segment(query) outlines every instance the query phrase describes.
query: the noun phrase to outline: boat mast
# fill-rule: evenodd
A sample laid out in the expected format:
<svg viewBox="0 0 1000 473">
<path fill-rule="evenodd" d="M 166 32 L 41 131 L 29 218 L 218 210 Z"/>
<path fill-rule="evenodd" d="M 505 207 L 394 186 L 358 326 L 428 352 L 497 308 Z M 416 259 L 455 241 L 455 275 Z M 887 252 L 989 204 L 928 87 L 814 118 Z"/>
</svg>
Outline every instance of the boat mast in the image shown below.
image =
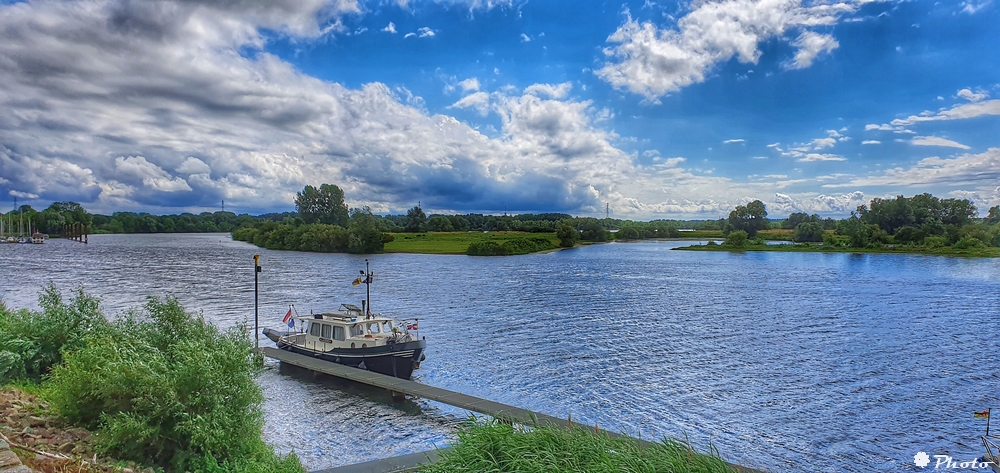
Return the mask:
<svg viewBox="0 0 1000 473">
<path fill-rule="evenodd" d="M 370 271 L 369 259 L 365 259 L 366 265 L 366 276 L 365 280 L 366 288 L 367 296 L 366 294 L 367 304 L 367 309 L 366 318 L 372 313 L 371 309 L 370 294 L 370 287 L 372 280 L 372 274 Z"/>
</svg>

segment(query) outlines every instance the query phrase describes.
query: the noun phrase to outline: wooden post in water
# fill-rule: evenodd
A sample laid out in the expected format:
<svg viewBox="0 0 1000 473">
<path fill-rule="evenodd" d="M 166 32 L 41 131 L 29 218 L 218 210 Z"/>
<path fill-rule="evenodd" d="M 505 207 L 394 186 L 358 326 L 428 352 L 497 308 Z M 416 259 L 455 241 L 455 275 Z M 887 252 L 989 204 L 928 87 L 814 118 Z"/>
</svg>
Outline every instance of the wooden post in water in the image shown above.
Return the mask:
<svg viewBox="0 0 1000 473">
<path fill-rule="evenodd" d="M 254 275 L 255 285 L 254 302 L 255 324 L 254 332 L 255 338 L 255 348 L 259 348 L 259 325 L 258 302 L 258 274 L 263 270 L 259 264 L 260 254 L 254 254 Z"/>
</svg>

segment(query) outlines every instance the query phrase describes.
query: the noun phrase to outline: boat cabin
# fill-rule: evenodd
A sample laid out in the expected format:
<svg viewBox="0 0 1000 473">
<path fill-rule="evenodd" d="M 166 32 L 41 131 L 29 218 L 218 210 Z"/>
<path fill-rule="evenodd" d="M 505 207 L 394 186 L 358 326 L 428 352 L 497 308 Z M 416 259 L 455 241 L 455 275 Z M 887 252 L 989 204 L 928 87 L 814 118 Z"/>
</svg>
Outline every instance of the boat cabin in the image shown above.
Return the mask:
<svg viewBox="0 0 1000 473">
<path fill-rule="evenodd" d="M 364 315 L 361 309 L 351 304 L 343 304 L 338 311 L 295 317 L 302 332 L 289 336 L 289 342 L 302 347 L 322 352 L 343 348 L 372 348 L 386 345 L 389 340 L 395 340 L 404 333 L 403 329 L 396 327 L 393 320 L 378 314 Z"/>
</svg>

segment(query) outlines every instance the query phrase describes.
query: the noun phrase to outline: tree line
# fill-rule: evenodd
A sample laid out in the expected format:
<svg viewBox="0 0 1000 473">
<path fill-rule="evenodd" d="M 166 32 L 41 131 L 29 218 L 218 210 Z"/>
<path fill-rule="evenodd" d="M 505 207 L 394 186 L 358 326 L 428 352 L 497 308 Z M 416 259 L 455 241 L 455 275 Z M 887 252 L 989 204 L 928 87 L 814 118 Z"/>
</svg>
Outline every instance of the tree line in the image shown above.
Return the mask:
<svg viewBox="0 0 1000 473">
<path fill-rule="evenodd" d="M 877 248 L 887 245 L 921 246 L 930 248 L 951 247 L 957 249 L 984 247 L 1000 247 L 1000 205 L 989 208 L 986 218 L 978 219 L 978 209 L 970 199 L 941 198 L 925 193 L 908 197 L 900 195 L 893 199 L 874 198 L 869 203 L 857 207 L 848 218 L 837 221 L 803 213 L 794 213 L 780 223 L 767 220 L 766 206 L 759 200 L 735 208 L 723 224 L 727 245 L 736 246 L 763 242 L 755 238 L 758 231 L 778 226 L 793 230 L 795 242 L 821 242 L 825 245 L 860 248 Z"/>
<path fill-rule="evenodd" d="M 116 212 L 110 215 L 91 214 L 76 202 L 56 202 L 40 212 L 24 204 L 15 211 L 42 233 L 59 234 L 66 225 L 87 224 L 92 233 L 167 233 L 232 232 L 234 238 L 268 248 L 326 252 L 339 251 L 366 253 L 381 251 L 394 233 L 492 231 L 513 231 L 556 234 L 561 246 L 570 247 L 581 241 L 595 242 L 681 237 L 681 229 L 720 231 L 728 238 L 735 232 L 745 232 L 745 241 L 758 241 L 758 231 L 775 229 L 792 230 L 791 239 L 797 242 L 822 242 L 826 244 L 855 247 L 876 247 L 880 245 L 907 245 L 975 247 L 1000 245 L 1000 206 L 990 207 L 985 218 L 979 218 L 976 206 L 968 199 L 940 198 L 927 194 L 889 199 L 876 198 L 852 211 L 848 218 L 837 220 L 804 213 L 792 213 L 787 219 L 769 219 L 765 204 L 758 200 L 734 208 L 726 218 L 709 220 L 654 220 L 646 222 L 605 218 L 576 217 L 563 213 L 505 215 L 463 214 L 454 215 L 426 214 L 419 205 L 409 209 L 405 215 L 376 215 L 367 207 L 350 209 L 346 204 L 344 192 L 337 185 L 323 184 L 318 187 L 306 186 L 295 197 L 295 211 L 254 216 L 223 211 L 168 215 L 128 212 Z"/>
</svg>

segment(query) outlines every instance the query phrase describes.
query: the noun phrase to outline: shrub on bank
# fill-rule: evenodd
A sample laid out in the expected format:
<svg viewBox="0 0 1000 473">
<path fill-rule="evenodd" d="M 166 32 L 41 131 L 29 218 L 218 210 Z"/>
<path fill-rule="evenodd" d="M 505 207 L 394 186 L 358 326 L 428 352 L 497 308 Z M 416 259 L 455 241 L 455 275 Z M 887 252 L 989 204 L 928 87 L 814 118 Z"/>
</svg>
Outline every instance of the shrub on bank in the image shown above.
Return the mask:
<svg viewBox="0 0 1000 473">
<path fill-rule="evenodd" d="M 13 311 L 0 302 L 0 381 L 5 383 L 15 380 L 27 380 L 38 381 L 55 365 L 61 362 L 63 350 L 71 350 L 81 345 L 84 335 L 106 325 L 106 320 L 100 312 L 98 300 L 83 293 L 81 288 L 68 303 L 64 303 L 60 291 L 51 283 L 42 290 L 39 296 L 40 313 L 24 309 Z"/>
<path fill-rule="evenodd" d="M 556 248 L 551 241 L 545 238 L 537 237 L 530 238 L 516 238 L 502 241 L 488 240 L 479 241 L 471 243 L 465 253 L 472 256 L 499 256 L 527 254 Z"/>
<path fill-rule="evenodd" d="M 582 428 L 537 427 L 525 429 L 495 421 L 487 423 L 471 421 L 458 430 L 458 441 L 450 451 L 443 452 L 438 462 L 421 468 L 421 473 L 480 472 L 609 472 L 626 471 L 638 473 L 669 472 L 735 472 L 713 449 L 710 455 L 696 453 L 690 446 L 671 439 L 641 447 L 635 439 L 609 436 L 605 433 L 595 433 Z"/>
<path fill-rule="evenodd" d="M 238 472 L 303 472 L 295 455 L 280 457 L 262 441 L 263 414 L 261 407 L 264 398 L 254 380 L 258 370 L 251 343 L 239 328 L 221 332 L 202 318 L 185 313 L 176 300 L 150 299 L 142 312 L 132 312 L 111 323 L 99 313 L 97 300 L 79 292 L 69 304 L 64 303 L 52 284 L 40 295 L 42 313 L 12 312 L 0 306 L 0 320 L 6 359 L 11 359 L 9 333 L 20 336 L 18 346 L 33 347 L 18 353 L 26 374 L 50 372 L 43 389 L 53 409 L 70 422 L 93 430 L 101 453 L 123 460 L 159 466 L 169 471 Z"/>
</svg>

